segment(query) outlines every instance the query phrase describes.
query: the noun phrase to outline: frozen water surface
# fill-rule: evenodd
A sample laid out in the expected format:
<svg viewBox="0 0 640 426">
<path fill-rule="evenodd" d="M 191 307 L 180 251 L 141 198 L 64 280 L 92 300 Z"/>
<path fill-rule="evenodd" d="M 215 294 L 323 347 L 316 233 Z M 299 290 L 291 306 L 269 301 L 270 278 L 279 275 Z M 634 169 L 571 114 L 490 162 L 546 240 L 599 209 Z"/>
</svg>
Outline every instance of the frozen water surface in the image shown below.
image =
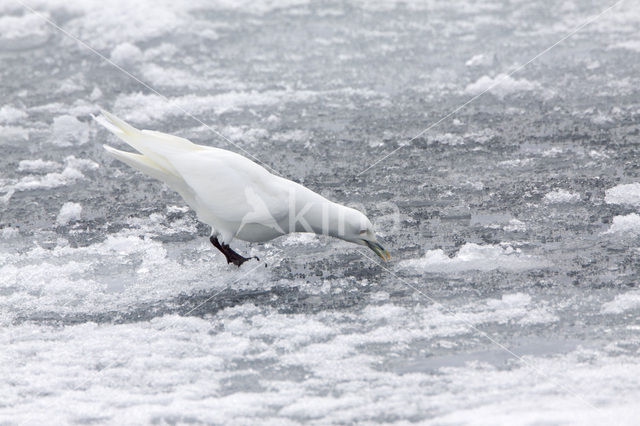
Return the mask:
<svg viewBox="0 0 640 426">
<path fill-rule="evenodd" d="M 265 1 L 33 1 L 29 4 L 168 97 L 167 102 L 10 0 L 0 1 L 0 371 L 0 422 L 11 424 L 73 423 L 82 424 L 171 423 L 254 424 L 432 422 L 436 424 L 636 424 L 640 415 L 640 312 L 639 277 L 640 7 L 627 0 L 511 77 L 507 75 L 608 5 L 594 1 L 357 1 L 349 2 Z M 295 234 L 263 245 L 238 244 L 239 250 L 263 258 L 269 267 L 251 261 L 237 271 L 207 241 L 208 231 L 173 191 L 106 156 L 102 143 L 120 144 L 90 120 L 100 104 L 138 126 L 171 132 L 201 143 L 238 150 L 183 112 L 191 113 L 281 173 L 333 199 L 363 208 L 374 220 L 394 259 L 384 268 L 364 257 L 357 246 L 321 237 Z M 408 140 L 454 108 L 499 81 L 503 83 L 409 144 Z M 403 148 L 362 175 L 357 175 L 382 155 Z M 389 221 L 395 205 L 399 208 L 400 223 Z"/>
</svg>

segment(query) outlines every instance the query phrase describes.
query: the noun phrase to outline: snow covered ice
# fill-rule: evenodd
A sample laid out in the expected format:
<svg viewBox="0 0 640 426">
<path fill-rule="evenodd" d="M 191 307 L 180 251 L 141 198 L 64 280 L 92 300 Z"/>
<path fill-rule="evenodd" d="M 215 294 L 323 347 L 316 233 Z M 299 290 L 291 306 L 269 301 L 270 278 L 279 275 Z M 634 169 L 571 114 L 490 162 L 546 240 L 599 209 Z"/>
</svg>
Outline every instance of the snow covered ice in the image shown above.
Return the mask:
<svg viewBox="0 0 640 426">
<path fill-rule="evenodd" d="M 465 424 L 635 424 L 639 418 L 640 378 L 640 181 L 636 148 L 640 140 L 640 9 L 633 1 L 624 1 L 514 75 L 507 75 L 609 5 L 596 2 L 410 1 L 158 1 L 122 2 L 36 0 L 28 4 L 167 97 L 150 91 L 12 0 L 0 0 L 0 397 L 0 423 L 185 424 L 412 423 Z M 358 205 L 375 223 L 393 257 L 386 270 L 364 257 L 357 246 L 315 235 L 290 235 L 265 244 L 240 244 L 237 250 L 260 257 L 269 266 L 229 268 L 207 239 L 209 231 L 171 190 L 105 155 L 102 143 L 118 143 L 90 119 L 100 106 L 141 127 L 172 133 L 202 144 L 237 149 L 184 113 L 192 114 L 277 171 L 338 202 Z M 499 81 L 496 87 L 417 139 L 407 141 L 457 107 Z M 401 146 L 401 150 L 359 176 L 368 165 Z M 399 222 L 384 220 L 391 204 L 398 207 Z"/>
</svg>

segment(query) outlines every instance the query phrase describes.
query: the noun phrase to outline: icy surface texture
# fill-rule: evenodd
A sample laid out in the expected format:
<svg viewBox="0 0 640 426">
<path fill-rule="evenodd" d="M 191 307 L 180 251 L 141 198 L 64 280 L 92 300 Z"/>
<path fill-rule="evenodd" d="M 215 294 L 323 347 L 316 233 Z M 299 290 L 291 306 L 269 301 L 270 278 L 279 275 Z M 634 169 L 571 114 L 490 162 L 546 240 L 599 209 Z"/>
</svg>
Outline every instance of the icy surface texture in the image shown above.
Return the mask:
<svg viewBox="0 0 640 426">
<path fill-rule="evenodd" d="M 640 7 L 627 0 L 514 75 L 507 75 L 607 6 L 597 1 L 273 1 L 137 1 L 35 0 L 28 3 L 162 94 L 154 93 L 10 0 L 0 0 L 0 397 L 0 423 L 42 424 L 52 420 L 84 424 L 158 423 L 270 424 L 434 421 L 438 424 L 633 424 L 638 418 L 640 363 L 640 173 Z M 393 257 L 384 268 L 370 261 L 357 246 L 313 235 L 293 235 L 262 245 L 235 244 L 240 253 L 259 256 L 268 266 L 251 261 L 239 270 L 229 266 L 207 240 L 209 231 L 171 190 L 105 155 L 102 144 L 124 146 L 91 120 L 100 105 L 141 127 L 170 132 L 203 144 L 239 150 L 184 113 L 191 113 L 272 168 L 334 200 L 367 210 Z M 497 87 L 410 143 L 409 139 L 463 103 L 499 82 Z M 400 147 L 396 153 L 358 177 L 372 162 Z M 400 223 L 388 220 L 398 206 Z"/>
</svg>

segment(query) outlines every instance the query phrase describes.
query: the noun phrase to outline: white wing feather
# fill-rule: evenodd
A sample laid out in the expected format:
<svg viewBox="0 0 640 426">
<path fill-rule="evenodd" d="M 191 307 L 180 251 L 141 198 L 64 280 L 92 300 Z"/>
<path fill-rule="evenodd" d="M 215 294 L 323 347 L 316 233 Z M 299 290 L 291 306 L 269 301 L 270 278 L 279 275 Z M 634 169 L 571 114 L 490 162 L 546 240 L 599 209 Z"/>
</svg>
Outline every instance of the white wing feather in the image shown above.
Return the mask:
<svg viewBox="0 0 640 426">
<path fill-rule="evenodd" d="M 255 223 L 277 222 L 287 214 L 288 192 L 287 187 L 281 184 L 281 180 L 262 167 L 240 155 L 222 149 L 210 148 L 202 151 L 186 153 L 172 157 L 169 161 L 196 196 L 198 204 L 209 214 L 226 222 L 241 224 L 243 220 Z M 256 208 L 256 202 L 247 196 L 260 198 L 260 208 Z M 251 192 L 247 193 L 249 187 Z"/>
<path fill-rule="evenodd" d="M 241 226 L 251 223 L 270 224 L 275 225 L 287 215 L 289 191 L 285 180 L 270 173 L 262 167 L 241 155 L 221 149 L 194 144 L 186 139 L 163 133 L 149 130 L 139 130 L 106 111 L 102 111 L 103 116 L 95 119 L 141 154 L 129 153 L 105 146 L 108 152 L 120 160 L 145 173 L 168 184 L 173 189 L 179 192 L 185 200 L 196 212 L 202 221 L 212 226 L 221 233 L 225 242 L 229 242 L 236 234 Z M 251 194 L 246 194 L 249 187 Z"/>
</svg>

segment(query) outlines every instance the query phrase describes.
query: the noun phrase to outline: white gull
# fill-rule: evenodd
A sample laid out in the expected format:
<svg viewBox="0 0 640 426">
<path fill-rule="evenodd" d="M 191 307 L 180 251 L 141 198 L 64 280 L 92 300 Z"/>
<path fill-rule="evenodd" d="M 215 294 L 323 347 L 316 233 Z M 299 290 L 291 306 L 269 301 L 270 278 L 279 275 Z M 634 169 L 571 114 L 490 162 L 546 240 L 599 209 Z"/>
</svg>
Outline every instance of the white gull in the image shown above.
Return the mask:
<svg viewBox="0 0 640 426">
<path fill-rule="evenodd" d="M 104 147 L 112 156 L 138 170 L 165 183 L 179 194 L 196 213 L 200 221 L 210 225 L 212 230 L 210 240 L 225 256 L 228 262 L 238 266 L 250 259 L 242 256 L 231 249 L 228 245 L 235 239 L 251 242 L 264 242 L 292 232 L 310 232 L 334 237 L 357 244 L 367 246 L 383 259 L 389 259 L 389 254 L 378 242 L 370 220 L 359 211 L 336 203 L 295 182 L 275 175 L 242 155 L 222 149 L 194 144 L 187 139 L 151 130 L 139 130 L 106 111 L 102 111 L 102 116 L 95 117 L 97 121 L 137 151 L 138 153 L 125 152 L 106 145 Z"/>
</svg>

